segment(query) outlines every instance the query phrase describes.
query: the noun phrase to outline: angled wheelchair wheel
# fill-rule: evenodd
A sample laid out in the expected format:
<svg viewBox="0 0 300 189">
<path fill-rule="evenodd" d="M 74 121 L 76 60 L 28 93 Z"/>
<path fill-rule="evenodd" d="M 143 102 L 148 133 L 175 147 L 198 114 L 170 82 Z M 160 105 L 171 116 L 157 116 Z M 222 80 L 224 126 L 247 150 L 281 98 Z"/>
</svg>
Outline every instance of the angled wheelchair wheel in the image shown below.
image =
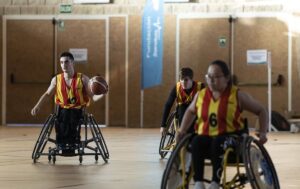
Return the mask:
<svg viewBox="0 0 300 189">
<path fill-rule="evenodd" d="M 240 189 L 245 187 L 246 185 L 247 187 L 251 184 L 247 181 L 247 177 L 246 172 L 244 168 L 243 158 L 241 154 L 241 138 L 237 136 L 233 135 L 232 137 L 228 137 L 225 141 L 223 145 L 225 152 L 223 156 L 222 162 L 223 172 L 222 170 L 221 182 L 220 186 L 225 189 L 229 189 L 238 188 Z M 211 181 L 206 180 L 210 183 Z"/>
<path fill-rule="evenodd" d="M 195 134 L 190 134 L 186 136 L 176 145 L 176 146 L 169 159 L 167 163 L 166 168 L 164 171 L 161 183 L 161 189 L 180 189 L 187 189 L 189 188 L 189 184 L 193 176 L 192 163 L 192 155 L 190 151 L 190 143 L 194 135 Z"/>
<path fill-rule="evenodd" d="M 34 149 L 32 153 L 32 158 L 34 162 L 35 163 L 37 162 L 35 161 L 39 158 L 43 151 L 47 143 L 52 130 L 54 125 L 55 125 L 56 116 L 53 114 L 51 114 L 47 119 L 44 125 L 36 142 Z"/>
<path fill-rule="evenodd" d="M 99 151 L 99 154 L 107 164 L 107 160 L 109 157 L 109 153 L 107 147 L 100 129 L 98 126 L 97 122 L 95 120 L 92 115 L 89 115 L 88 117 L 91 131 L 92 133 L 93 139 L 96 145 L 96 149 L 95 151 L 96 155 Z"/>
<path fill-rule="evenodd" d="M 102 133 L 100 128 L 99 128 L 98 124 L 93 116 L 91 116 L 91 119 L 94 125 L 94 129 L 98 139 L 99 139 L 99 142 L 103 150 L 104 154 L 107 159 L 109 159 L 109 152 L 105 141 Z"/>
<path fill-rule="evenodd" d="M 259 143 L 258 140 L 254 139 L 254 138 L 250 136 L 245 139 L 245 145 L 243 149 L 243 153 L 244 157 L 245 165 L 247 176 L 250 182 L 253 189 L 260 189 L 264 188 L 269 189 L 279 189 L 280 187 L 279 182 L 275 168 L 271 159 L 267 151 L 262 144 Z"/>
<path fill-rule="evenodd" d="M 176 117 L 175 118 L 176 112 L 174 112 L 176 111 L 172 112 L 167 121 L 167 125 L 165 129 L 165 131 L 162 135 L 160 142 L 159 149 L 159 153 L 161 157 L 161 158 L 165 158 L 169 151 L 170 152 L 171 152 L 175 146 L 175 137 L 176 131 L 175 129 L 177 126 L 178 125 Z"/>
</svg>

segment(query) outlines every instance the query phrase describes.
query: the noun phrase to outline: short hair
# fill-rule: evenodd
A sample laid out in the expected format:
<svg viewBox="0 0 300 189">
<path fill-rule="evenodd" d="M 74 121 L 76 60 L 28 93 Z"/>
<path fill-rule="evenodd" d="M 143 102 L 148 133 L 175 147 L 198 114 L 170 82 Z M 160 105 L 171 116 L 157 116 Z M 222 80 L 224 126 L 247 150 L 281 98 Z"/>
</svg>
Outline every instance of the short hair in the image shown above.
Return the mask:
<svg viewBox="0 0 300 189">
<path fill-rule="evenodd" d="M 188 67 L 183 67 L 185 68 L 181 68 L 180 73 L 179 72 L 180 79 L 186 77 L 191 77 L 189 78 L 193 79 L 193 70 L 192 69 Z"/>
<path fill-rule="evenodd" d="M 63 57 L 67 57 L 73 61 L 74 61 L 74 57 L 72 53 L 66 51 L 66 52 L 61 53 L 60 58 Z"/>
<path fill-rule="evenodd" d="M 221 60 L 216 60 L 212 62 L 211 61 L 210 65 L 217 65 L 221 70 L 224 75 L 225 77 L 226 75 L 226 77 L 231 75 L 228 65 L 223 61 Z"/>
</svg>

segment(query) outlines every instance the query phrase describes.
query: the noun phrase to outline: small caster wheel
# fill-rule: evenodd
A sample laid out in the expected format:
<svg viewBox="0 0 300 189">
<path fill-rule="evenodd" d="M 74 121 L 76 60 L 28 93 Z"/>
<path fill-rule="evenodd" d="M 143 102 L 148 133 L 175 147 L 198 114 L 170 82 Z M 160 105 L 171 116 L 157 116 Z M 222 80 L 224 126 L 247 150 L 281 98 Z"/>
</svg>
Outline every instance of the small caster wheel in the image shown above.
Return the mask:
<svg viewBox="0 0 300 189">
<path fill-rule="evenodd" d="M 82 154 L 81 156 L 80 154 L 79 159 L 80 164 L 81 164 L 83 159 Z"/>
<path fill-rule="evenodd" d="M 54 165 L 56 161 L 56 156 L 53 156 L 52 161 Z"/>
</svg>

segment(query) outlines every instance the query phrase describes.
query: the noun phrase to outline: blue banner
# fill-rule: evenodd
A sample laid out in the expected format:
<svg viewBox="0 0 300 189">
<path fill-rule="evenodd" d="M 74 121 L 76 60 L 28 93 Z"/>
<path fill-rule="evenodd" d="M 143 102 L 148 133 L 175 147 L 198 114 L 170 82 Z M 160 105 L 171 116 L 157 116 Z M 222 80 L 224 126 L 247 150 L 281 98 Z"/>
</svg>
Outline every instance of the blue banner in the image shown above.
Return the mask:
<svg viewBox="0 0 300 189">
<path fill-rule="evenodd" d="M 142 89 L 148 88 L 153 86 L 160 85 L 162 80 L 163 56 L 163 29 L 164 23 L 163 4 L 164 0 L 147 0 L 146 7 L 145 5 L 142 23 Z"/>
</svg>

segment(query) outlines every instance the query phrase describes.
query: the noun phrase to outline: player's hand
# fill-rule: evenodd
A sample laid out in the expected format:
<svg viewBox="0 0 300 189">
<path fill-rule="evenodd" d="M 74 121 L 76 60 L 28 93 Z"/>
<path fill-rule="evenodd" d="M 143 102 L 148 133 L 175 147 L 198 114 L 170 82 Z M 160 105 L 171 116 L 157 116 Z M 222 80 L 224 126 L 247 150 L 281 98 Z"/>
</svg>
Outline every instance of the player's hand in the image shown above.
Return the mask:
<svg viewBox="0 0 300 189">
<path fill-rule="evenodd" d="M 176 138 L 175 136 L 176 143 L 177 143 L 184 137 L 186 133 L 180 130 L 179 129 L 176 133 Z"/>
<path fill-rule="evenodd" d="M 265 144 L 266 143 L 268 139 L 267 138 L 267 134 L 264 132 L 258 132 L 260 133 L 256 133 L 257 137 L 259 138 L 259 142 L 262 144 Z"/>
<path fill-rule="evenodd" d="M 36 116 L 39 110 L 39 107 L 34 107 L 31 111 L 31 115 L 34 116 Z"/>
<path fill-rule="evenodd" d="M 160 133 L 163 134 L 165 129 L 164 127 L 160 127 Z"/>
</svg>

